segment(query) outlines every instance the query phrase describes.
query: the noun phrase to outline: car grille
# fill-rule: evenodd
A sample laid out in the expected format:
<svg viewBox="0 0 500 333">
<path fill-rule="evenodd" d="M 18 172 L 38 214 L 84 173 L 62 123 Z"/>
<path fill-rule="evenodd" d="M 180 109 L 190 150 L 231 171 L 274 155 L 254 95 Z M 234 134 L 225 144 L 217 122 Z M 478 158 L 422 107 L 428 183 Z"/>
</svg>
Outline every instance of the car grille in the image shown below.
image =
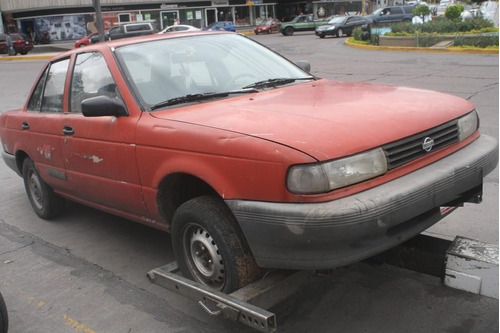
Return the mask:
<svg viewBox="0 0 500 333">
<path fill-rule="evenodd" d="M 403 165 L 429 153 L 445 147 L 453 143 L 458 142 L 458 138 L 459 134 L 458 129 L 457 120 L 455 120 L 432 129 L 404 139 L 386 145 L 382 147 L 386 155 L 389 170 L 399 166 Z"/>
</svg>

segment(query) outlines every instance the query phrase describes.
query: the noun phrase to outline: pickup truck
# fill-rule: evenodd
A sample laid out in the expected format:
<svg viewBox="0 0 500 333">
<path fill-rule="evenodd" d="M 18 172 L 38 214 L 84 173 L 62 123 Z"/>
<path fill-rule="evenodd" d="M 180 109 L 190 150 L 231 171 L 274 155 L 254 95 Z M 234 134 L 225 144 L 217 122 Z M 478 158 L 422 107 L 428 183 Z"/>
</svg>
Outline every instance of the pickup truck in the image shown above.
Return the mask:
<svg viewBox="0 0 500 333">
<path fill-rule="evenodd" d="M 291 21 L 282 23 L 280 28 L 280 32 L 285 36 L 291 36 L 296 31 L 313 31 L 319 26 L 327 24 L 328 20 L 313 20 L 313 15 L 298 15 Z"/>
</svg>

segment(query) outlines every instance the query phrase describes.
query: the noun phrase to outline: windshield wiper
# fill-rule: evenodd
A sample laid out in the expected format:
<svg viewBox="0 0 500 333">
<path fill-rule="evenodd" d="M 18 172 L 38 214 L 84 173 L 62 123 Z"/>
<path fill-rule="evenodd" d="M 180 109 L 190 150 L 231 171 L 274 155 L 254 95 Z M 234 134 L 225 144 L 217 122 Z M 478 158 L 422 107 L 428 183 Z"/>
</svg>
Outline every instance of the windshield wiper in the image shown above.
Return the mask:
<svg viewBox="0 0 500 333">
<path fill-rule="evenodd" d="M 203 93 L 189 94 L 184 96 L 172 98 L 162 102 L 156 104 L 151 106 L 151 110 L 155 110 L 159 108 L 179 104 L 192 102 L 221 97 L 226 97 L 232 94 L 237 94 L 252 93 L 259 92 L 254 89 L 242 89 L 240 90 L 236 90 L 224 92 L 213 92 Z"/>
<path fill-rule="evenodd" d="M 256 82 L 246 86 L 241 89 L 256 88 L 261 88 L 274 87 L 287 84 L 292 83 L 299 80 L 315 80 L 316 78 L 312 76 L 311 77 L 295 78 L 274 78 Z"/>
</svg>

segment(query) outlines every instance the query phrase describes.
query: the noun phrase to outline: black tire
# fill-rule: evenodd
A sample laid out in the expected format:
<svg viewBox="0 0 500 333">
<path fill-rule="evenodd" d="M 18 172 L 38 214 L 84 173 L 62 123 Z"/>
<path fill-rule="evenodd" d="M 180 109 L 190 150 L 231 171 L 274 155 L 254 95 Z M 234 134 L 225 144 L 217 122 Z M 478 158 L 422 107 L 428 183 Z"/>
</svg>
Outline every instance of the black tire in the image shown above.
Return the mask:
<svg viewBox="0 0 500 333">
<path fill-rule="evenodd" d="M 321 35 L 318 35 L 320 39 L 321 37 L 321 39 L 325 38 L 325 35 L 324 34 L 319 34 Z"/>
<path fill-rule="evenodd" d="M 53 192 L 52 188 L 45 183 L 41 178 L 37 169 L 31 159 L 27 158 L 24 161 L 22 171 L 26 191 L 32 207 L 38 216 L 44 219 L 51 219 L 57 217 L 64 211 L 65 203 L 64 199 Z"/>
<path fill-rule="evenodd" d="M 290 27 L 286 27 L 283 31 L 283 35 L 288 36 L 292 36 L 294 32 L 294 28 L 289 26 Z"/>
<path fill-rule="evenodd" d="M 180 269 L 184 276 L 200 283 L 213 289 L 228 293 L 232 292 L 248 284 L 256 279 L 260 272 L 238 225 L 232 213 L 220 198 L 209 196 L 202 196 L 190 200 L 181 205 L 174 214 L 172 228 L 172 239 L 173 249 Z"/>
<path fill-rule="evenodd" d="M 337 31 L 337 37 L 339 38 L 343 36 L 343 32 L 342 29 L 339 28 Z"/>
<path fill-rule="evenodd" d="M 8 329 L 8 319 L 7 308 L 4 300 L 1 293 L 0 294 L 0 333 L 7 333 Z"/>
</svg>

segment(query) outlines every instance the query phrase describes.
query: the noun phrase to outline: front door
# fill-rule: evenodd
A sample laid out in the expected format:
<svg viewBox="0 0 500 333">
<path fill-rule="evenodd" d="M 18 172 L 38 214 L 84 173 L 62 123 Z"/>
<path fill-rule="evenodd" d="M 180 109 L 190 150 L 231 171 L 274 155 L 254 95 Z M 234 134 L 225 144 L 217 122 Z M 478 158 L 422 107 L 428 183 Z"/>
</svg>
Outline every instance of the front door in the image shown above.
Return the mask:
<svg viewBox="0 0 500 333">
<path fill-rule="evenodd" d="M 77 54 L 73 72 L 69 102 L 69 109 L 62 121 L 65 132 L 65 136 L 63 145 L 68 181 L 78 185 L 73 192 L 68 194 L 100 206 L 112 208 L 122 212 L 126 212 L 136 215 L 144 215 L 145 211 L 138 172 L 135 151 L 135 128 L 138 118 L 131 115 L 122 117 L 107 116 L 95 117 L 85 117 L 81 112 L 81 102 L 88 98 L 104 95 L 116 99 L 122 99 L 119 91 L 103 56 L 97 52 Z"/>
</svg>

